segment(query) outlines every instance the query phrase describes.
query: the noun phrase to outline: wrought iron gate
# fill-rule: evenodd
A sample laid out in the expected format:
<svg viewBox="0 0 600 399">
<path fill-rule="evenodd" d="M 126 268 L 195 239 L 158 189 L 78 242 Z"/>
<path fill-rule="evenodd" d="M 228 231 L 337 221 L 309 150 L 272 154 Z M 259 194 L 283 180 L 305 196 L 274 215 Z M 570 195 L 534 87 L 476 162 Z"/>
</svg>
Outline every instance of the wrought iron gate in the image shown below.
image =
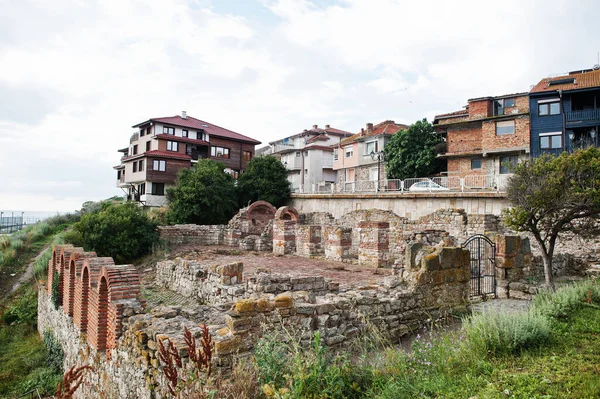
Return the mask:
<svg viewBox="0 0 600 399">
<path fill-rule="evenodd" d="M 483 235 L 475 235 L 468 238 L 462 245 L 462 247 L 468 249 L 470 253 L 471 279 L 470 281 L 471 293 L 471 297 L 479 296 L 492 295 L 496 295 L 495 264 L 495 256 L 496 248 L 494 243 L 487 237 Z"/>
</svg>

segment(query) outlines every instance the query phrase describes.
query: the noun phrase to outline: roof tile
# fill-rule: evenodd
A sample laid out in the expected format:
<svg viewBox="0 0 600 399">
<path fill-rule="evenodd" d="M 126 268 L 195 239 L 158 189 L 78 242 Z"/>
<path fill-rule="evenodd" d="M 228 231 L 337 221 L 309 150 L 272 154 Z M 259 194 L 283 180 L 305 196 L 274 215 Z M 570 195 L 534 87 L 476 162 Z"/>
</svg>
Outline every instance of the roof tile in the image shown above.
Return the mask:
<svg viewBox="0 0 600 399">
<path fill-rule="evenodd" d="M 566 75 L 543 79 L 532 88 L 530 92 L 533 93 L 562 90 L 566 91 L 571 90 L 600 87 L 600 70 L 593 70 L 584 72 Z M 550 86 L 549 82 L 570 78 L 574 78 L 576 82 L 572 83 L 557 84 Z"/>
</svg>

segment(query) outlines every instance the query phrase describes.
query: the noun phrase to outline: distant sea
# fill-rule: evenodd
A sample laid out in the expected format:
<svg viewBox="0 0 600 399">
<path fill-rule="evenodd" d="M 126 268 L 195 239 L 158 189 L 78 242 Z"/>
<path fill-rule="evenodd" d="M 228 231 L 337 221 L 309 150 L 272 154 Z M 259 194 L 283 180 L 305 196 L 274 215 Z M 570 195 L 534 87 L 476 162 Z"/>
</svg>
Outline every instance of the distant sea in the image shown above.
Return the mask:
<svg viewBox="0 0 600 399">
<path fill-rule="evenodd" d="M 0 212 L 3 212 L 3 217 L 10 217 L 14 215 L 16 217 L 20 217 L 22 212 L 25 219 L 38 219 L 43 220 L 58 214 L 65 214 L 69 212 L 45 211 L 30 211 L 12 210 L 8 210 L 0 209 Z"/>
</svg>

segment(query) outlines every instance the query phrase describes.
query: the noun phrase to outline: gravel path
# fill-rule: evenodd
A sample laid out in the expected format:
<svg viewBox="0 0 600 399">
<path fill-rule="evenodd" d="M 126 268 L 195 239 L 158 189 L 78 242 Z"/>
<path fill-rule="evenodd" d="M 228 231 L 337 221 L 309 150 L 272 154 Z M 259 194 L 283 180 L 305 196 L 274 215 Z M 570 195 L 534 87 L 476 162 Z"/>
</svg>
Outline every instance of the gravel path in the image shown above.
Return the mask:
<svg viewBox="0 0 600 399">
<path fill-rule="evenodd" d="M 13 285 L 8 291 L 5 295 L 5 298 L 9 296 L 25 283 L 29 281 L 34 275 L 34 267 L 35 263 L 43 254 L 50 246 L 53 243 L 48 243 L 28 265 L 25 271 Z"/>
</svg>

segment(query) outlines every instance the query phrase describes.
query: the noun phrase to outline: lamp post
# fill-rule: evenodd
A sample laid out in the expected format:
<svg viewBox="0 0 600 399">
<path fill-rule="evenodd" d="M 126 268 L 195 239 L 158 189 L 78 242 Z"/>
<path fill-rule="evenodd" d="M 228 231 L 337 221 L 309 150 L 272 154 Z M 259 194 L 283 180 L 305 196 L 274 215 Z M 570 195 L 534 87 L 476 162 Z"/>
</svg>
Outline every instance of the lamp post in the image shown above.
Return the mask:
<svg viewBox="0 0 600 399">
<path fill-rule="evenodd" d="M 370 154 L 372 160 L 377 160 L 378 164 L 377 173 L 377 181 L 376 192 L 379 192 L 380 188 L 379 189 L 380 181 L 380 166 L 381 162 L 385 161 L 385 155 L 384 151 L 374 152 L 373 150 Z"/>
<path fill-rule="evenodd" d="M 571 129 L 568 134 L 570 145 L 570 150 L 567 152 L 570 153 L 574 151 L 574 149 L 575 145 L 574 140 L 575 135 L 573 131 Z"/>
</svg>

